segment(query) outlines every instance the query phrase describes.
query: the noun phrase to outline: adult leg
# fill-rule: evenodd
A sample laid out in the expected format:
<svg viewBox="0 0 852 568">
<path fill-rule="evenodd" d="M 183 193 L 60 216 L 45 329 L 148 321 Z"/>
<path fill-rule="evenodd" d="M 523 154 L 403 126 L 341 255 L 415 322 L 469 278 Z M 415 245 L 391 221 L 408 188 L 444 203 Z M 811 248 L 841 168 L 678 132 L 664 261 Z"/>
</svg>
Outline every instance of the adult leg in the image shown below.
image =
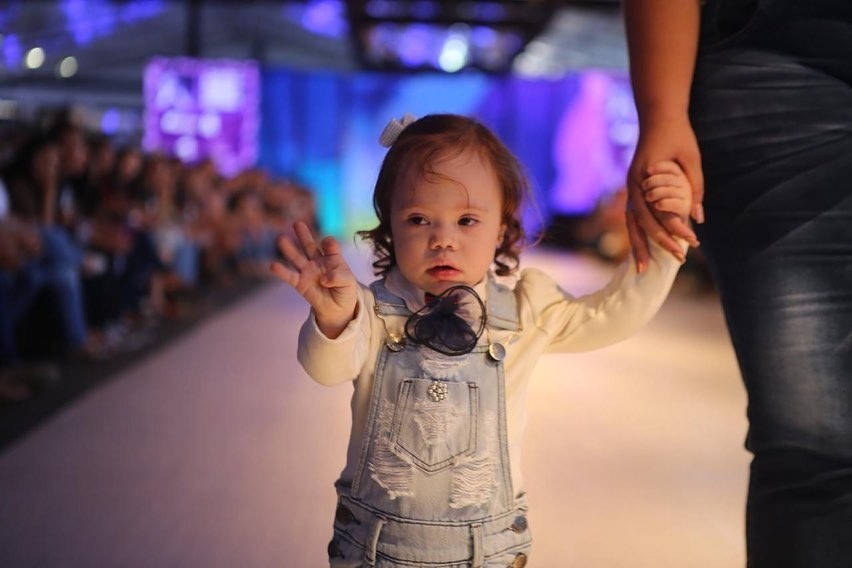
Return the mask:
<svg viewBox="0 0 852 568">
<path fill-rule="evenodd" d="M 852 89 L 830 54 L 822 59 L 831 69 L 814 68 L 815 52 L 804 57 L 770 48 L 756 40 L 762 32 L 760 20 L 742 35 L 699 56 L 691 112 L 703 155 L 707 191 L 705 204 L 707 220 L 700 236 L 717 284 L 748 395 L 749 432 L 746 445 L 753 454 L 747 509 L 748 565 L 757 568 L 844 568 L 852 565 L 852 363 Z M 775 36 L 797 31 L 767 17 L 764 21 Z M 842 45 L 833 45 L 835 58 L 844 53 Z M 837 21 L 830 21 L 826 28 L 836 29 Z"/>
</svg>

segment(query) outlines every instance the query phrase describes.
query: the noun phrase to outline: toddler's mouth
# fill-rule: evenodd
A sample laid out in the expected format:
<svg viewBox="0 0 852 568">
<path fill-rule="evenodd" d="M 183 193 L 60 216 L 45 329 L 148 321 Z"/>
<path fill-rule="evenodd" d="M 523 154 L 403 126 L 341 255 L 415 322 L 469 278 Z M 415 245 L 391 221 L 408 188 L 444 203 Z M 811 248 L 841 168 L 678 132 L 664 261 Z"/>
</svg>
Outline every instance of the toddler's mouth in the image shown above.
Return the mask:
<svg viewBox="0 0 852 568">
<path fill-rule="evenodd" d="M 458 272 L 457 268 L 451 265 L 443 264 L 445 265 L 437 265 L 432 267 L 427 271 L 436 275 L 446 274 Z"/>
</svg>

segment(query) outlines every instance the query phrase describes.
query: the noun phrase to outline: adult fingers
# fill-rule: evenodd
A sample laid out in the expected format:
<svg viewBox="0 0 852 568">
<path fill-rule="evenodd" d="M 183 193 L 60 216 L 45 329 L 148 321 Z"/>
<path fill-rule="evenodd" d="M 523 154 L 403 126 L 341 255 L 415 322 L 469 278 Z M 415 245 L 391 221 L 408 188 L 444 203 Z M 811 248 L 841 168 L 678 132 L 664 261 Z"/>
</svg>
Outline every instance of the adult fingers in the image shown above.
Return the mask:
<svg viewBox="0 0 852 568">
<path fill-rule="evenodd" d="M 637 223 L 633 210 L 629 209 L 626 212 L 626 224 L 630 243 L 636 265 L 636 269 L 638 273 L 644 272 L 650 259 L 650 254 L 648 246 L 647 237 Z"/>
<path fill-rule="evenodd" d="M 704 222 L 704 210 L 703 206 L 704 190 L 704 178 L 699 150 L 696 145 L 694 152 L 684 155 L 680 161 L 684 172 L 689 182 L 692 189 L 692 204 L 691 216 L 695 222 L 700 224 Z"/>
<path fill-rule="evenodd" d="M 672 235 L 682 238 L 688 242 L 691 247 L 695 248 L 701 245 L 695 233 L 686 219 L 681 215 L 666 213 L 662 215 L 666 217 L 663 222 L 665 229 Z"/>
<path fill-rule="evenodd" d="M 693 200 L 693 204 L 691 216 L 695 222 L 700 224 L 704 222 L 705 218 L 703 205 L 704 191 L 704 179 L 702 170 L 699 168 L 694 172 L 693 177 L 690 181 L 692 186 Z"/>
<path fill-rule="evenodd" d="M 647 167 L 645 172 L 647 176 L 652 176 L 658 174 L 672 174 L 679 175 L 683 173 L 683 170 L 677 162 L 670 160 L 662 160 Z"/>
<path fill-rule="evenodd" d="M 683 259 L 683 254 L 680 246 L 669 231 L 661 224 L 660 220 L 648 208 L 646 203 L 643 201 L 636 203 L 634 208 L 637 224 L 648 238 L 652 239 L 659 245 L 682 261 Z M 670 214 L 660 213 L 661 217 Z"/>
</svg>

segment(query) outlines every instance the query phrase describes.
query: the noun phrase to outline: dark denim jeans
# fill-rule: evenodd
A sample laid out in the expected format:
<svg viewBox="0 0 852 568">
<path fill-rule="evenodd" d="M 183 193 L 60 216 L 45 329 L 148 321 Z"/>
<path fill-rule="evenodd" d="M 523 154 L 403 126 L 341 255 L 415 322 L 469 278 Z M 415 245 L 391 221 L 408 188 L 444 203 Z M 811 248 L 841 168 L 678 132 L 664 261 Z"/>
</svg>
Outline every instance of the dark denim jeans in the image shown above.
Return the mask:
<svg viewBox="0 0 852 568">
<path fill-rule="evenodd" d="M 820 0 L 711 1 L 704 7 L 702 38 L 693 89 L 691 115 L 702 152 L 706 181 L 706 222 L 699 235 L 719 289 L 729 329 L 748 394 L 748 448 L 753 454 L 747 509 L 748 566 L 756 568 L 847 568 L 852 565 L 852 2 Z"/>
</svg>

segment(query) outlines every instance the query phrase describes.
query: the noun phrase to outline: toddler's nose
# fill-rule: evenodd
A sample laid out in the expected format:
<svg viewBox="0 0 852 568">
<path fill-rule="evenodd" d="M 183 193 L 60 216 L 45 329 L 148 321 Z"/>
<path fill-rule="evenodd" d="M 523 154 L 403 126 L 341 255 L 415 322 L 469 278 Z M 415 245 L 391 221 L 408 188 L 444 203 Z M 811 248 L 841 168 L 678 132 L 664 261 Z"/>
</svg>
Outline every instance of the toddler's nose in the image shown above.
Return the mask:
<svg viewBox="0 0 852 568">
<path fill-rule="evenodd" d="M 444 227 L 436 227 L 431 236 L 430 242 L 432 249 L 455 248 L 456 244 L 455 237 L 455 233 L 452 228 Z"/>
</svg>

